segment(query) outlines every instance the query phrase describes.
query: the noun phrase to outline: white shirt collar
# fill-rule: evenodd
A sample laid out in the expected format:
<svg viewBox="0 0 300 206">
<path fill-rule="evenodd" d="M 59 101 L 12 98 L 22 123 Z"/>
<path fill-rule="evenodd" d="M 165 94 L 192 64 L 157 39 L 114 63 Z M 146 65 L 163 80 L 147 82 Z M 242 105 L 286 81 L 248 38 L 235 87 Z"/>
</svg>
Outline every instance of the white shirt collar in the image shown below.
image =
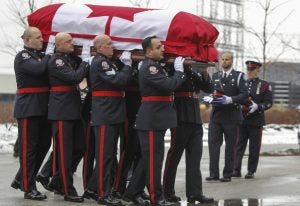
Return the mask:
<svg viewBox="0 0 300 206">
<path fill-rule="evenodd" d="M 228 76 L 231 72 L 233 69 L 231 67 L 230 69 L 226 71 L 223 69 L 222 68 L 222 73 L 223 77 L 225 72 L 227 77 L 228 77 Z"/>
</svg>

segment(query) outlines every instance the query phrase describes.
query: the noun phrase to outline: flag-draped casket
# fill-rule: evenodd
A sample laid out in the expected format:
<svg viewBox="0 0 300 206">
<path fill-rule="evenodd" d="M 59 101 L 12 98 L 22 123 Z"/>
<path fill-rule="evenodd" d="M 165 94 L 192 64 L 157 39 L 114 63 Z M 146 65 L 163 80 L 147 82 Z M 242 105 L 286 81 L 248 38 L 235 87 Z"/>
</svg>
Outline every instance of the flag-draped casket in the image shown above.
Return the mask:
<svg viewBox="0 0 300 206">
<path fill-rule="evenodd" d="M 198 61 L 213 62 L 217 61 L 217 51 L 213 45 L 218 36 L 218 31 L 208 22 L 200 17 L 189 13 L 155 9 L 106 6 L 95 5 L 69 4 L 52 4 L 39 9 L 27 17 L 29 25 L 37 27 L 42 31 L 44 41 L 48 43 L 47 52 L 53 52 L 54 46 L 54 36 L 59 32 L 66 32 L 71 34 L 76 45 L 82 45 L 82 56 L 88 56 L 90 52 L 90 47 L 95 36 L 101 34 L 106 34 L 110 36 L 116 49 L 119 50 L 142 50 L 141 43 L 145 37 L 155 35 L 161 39 L 165 47 L 165 52 L 172 55 L 179 55 L 192 58 L 194 60 Z"/>
</svg>

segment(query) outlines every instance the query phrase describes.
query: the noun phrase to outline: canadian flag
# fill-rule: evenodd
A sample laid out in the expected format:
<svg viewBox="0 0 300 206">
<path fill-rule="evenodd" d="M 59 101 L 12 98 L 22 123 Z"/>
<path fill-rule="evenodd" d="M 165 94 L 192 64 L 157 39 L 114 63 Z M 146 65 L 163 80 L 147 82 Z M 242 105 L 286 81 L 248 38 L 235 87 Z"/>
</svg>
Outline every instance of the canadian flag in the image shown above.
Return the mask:
<svg viewBox="0 0 300 206">
<path fill-rule="evenodd" d="M 195 15 L 184 12 L 176 12 L 165 10 L 138 8 L 93 5 L 73 4 L 52 4 L 39 9 L 27 17 L 29 25 L 37 27 L 41 30 L 45 41 L 48 42 L 48 52 L 54 49 L 54 36 L 59 32 L 66 32 L 71 34 L 76 44 L 83 46 L 82 56 L 89 53 L 93 38 L 97 35 L 102 34 L 106 34 L 110 36 L 113 41 L 115 48 L 119 50 L 125 50 L 142 49 L 141 43 L 144 38 L 154 35 L 161 39 L 165 47 L 166 52 L 171 54 L 192 57 L 194 60 L 212 62 L 217 61 L 217 51 L 213 45 L 218 36 L 218 32 L 215 27 L 205 20 Z"/>
</svg>

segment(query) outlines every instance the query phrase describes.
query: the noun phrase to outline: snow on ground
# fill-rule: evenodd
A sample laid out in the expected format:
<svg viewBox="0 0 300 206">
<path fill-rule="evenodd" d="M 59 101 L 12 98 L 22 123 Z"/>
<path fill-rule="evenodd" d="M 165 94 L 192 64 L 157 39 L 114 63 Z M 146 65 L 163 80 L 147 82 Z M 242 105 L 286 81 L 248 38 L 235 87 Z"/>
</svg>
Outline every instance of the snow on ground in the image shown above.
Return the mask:
<svg viewBox="0 0 300 206">
<path fill-rule="evenodd" d="M 272 124 L 265 126 L 263 133 L 262 143 L 265 144 L 298 144 L 298 134 L 300 127 L 300 125 L 277 125 Z M 17 127 L 10 124 L 0 124 L 0 153 L 12 153 L 14 143 L 17 137 Z M 207 146 L 208 128 L 208 124 L 204 124 L 203 129 L 204 127 L 204 137 L 203 135 L 204 146 Z M 170 134 L 169 129 L 166 134 L 166 139 L 167 143 L 170 139 Z M 167 145 L 169 144 L 168 142 Z"/>
</svg>

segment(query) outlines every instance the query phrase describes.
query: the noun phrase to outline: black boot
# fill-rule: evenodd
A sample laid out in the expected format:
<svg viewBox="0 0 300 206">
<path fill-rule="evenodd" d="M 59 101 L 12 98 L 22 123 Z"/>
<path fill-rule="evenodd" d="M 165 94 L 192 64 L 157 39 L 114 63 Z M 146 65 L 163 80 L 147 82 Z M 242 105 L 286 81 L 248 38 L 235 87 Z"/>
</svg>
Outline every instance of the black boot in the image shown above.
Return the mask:
<svg viewBox="0 0 300 206">
<path fill-rule="evenodd" d="M 24 197 L 25 199 L 36 200 L 42 200 L 47 199 L 47 196 L 43 194 L 42 195 L 39 191 L 35 190 L 32 190 L 32 191 L 24 193 Z"/>
<path fill-rule="evenodd" d="M 212 203 L 215 201 L 213 200 L 215 199 L 206 197 L 203 195 L 199 195 L 195 196 L 191 196 L 187 197 L 187 202 L 190 203 L 195 203 L 197 201 L 201 203 Z"/>
</svg>

